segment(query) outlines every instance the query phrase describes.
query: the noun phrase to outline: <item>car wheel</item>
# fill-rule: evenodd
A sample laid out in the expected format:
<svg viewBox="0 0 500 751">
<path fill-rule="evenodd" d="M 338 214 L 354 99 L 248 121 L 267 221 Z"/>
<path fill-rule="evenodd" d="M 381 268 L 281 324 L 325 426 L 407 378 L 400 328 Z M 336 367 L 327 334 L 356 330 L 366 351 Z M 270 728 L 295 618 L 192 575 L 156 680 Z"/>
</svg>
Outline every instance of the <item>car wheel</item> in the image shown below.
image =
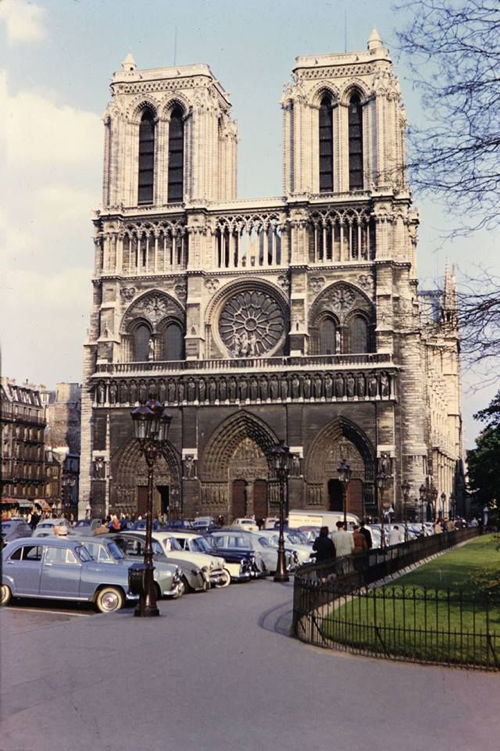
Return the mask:
<svg viewBox="0 0 500 751">
<path fill-rule="evenodd" d="M 184 592 L 189 593 L 189 592 L 193 592 L 194 590 L 189 583 L 186 577 L 184 575 L 182 578 L 182 582 L 184 586 Z"/>
<path fill-rule="evenodd" d="M 155 582 L 155 596 L 157 601 L 163 598 L 162 597 L 161 589 L 158 583 Z"/>
<path fill-rule="evenodd" d="M 231 582 L 231 576 L 230 572 L 226 569 L 223 569 L 222 573 L 217 584 L 215 584 L 216 589 L 217 588 L 223 588 L 228 586 Z"/>
<path fill-rule="evenodd" d="M 169 595 L 169 599 L 178 599 L 184 595 L 186 591 L 186 585 L 184 580 L 181 580 L 177 586 L 177 587 L 173 594 Z"/>
<path fill-rule="evenodd" d="M 5 584 L 2 584 L 1 586 L 0 605 L 6 605 L 10 602 L 12 595 L 12 594 L 11 590 L 9 586 Z"/>
<path fill-rule="evenodd" d="M 119 588 L 111 587 L 104 587 L 96 594 L 95 603 L 98 610 L 103 613 L 110 613 L 120 609 L 124 603 L 124 598 L 123 594 Z"/>
</svg>

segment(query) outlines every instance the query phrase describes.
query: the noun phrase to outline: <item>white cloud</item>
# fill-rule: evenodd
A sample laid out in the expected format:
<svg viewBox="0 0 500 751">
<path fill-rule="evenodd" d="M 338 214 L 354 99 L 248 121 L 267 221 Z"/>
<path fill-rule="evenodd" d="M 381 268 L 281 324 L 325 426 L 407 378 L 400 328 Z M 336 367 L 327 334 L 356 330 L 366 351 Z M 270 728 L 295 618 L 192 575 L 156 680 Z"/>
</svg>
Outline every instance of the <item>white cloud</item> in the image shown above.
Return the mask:
<svg viewBox="0 0 500 751">
<path fill-rule="evenodd" d="M 55 165 L 72 163 L 79 164 L 89 160 L 89 155 L 95 156 L 103 137 L 101 119 L 93 113 L 58 104 L 34 92 L 22 91 L 14 95 L 9 94 L 6 72 L 0 72 L 0 110 L 3 114 L 0 129 L 0 138 L 3 142 L 5 154 L 8 162 L 17 165 L 21 162 L 31 164 L 49 163 Z"/>
<path fill-rule="evenodd" d="M 12 43 L 20 43 L 40 40 L 46 37 L 45 21 L 46 10 L 32 2 L 28 2 L 25 0 L 0 0 L 0 19 L 4 21 L 6 28 L 8 41 Z"/>
</svg>

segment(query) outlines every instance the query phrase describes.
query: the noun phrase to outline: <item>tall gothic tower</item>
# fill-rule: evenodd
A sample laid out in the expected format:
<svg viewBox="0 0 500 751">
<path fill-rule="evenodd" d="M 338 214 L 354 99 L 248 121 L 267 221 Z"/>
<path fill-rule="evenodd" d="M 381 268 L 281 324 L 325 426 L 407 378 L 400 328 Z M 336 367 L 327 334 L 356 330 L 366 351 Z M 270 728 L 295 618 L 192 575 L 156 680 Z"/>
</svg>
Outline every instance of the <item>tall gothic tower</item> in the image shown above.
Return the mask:
<svg viewBox="0 0 500 751">
<path fill-rule="evenodd" d="M 146 469 L 134 438 L 129 410 L 152 394 L 168 405 L 174 416 L 169 444 L 157 468 L 155 511 L 172 515 L 221 514 L 227 519 L 246 514 L 264 516 L 275 511 L 275 494 L 265 452 L 280 439 L 285 439 L 295 453 L 289 488 L 292 507 L 342 508 L 342 490 L 336 470 L 341 459 L 347 459 L 353 471 L 347 499 L 349 511 L 378 515 L 392 505 L 402 510 L 401 484 L 410 485 L 403 504 L 415 514 L 421 483 L 449 495 L 453 489 L 453 461 L 459 461 L 456 384 L 442 400 L 431 400 L 426 372 L 429 340 L 420 316 L 415 259 L 417 218 L 404 174 L 404 112 L 388 52 L 374 30 L 365 52 L 299 57 L 282 101 L 284 120 L 284 196 L 279 198 L 236 201 L 236 131 L 227 94 L 205 64 L 139 71 L 130 55 L 112 80 L 112 98 L 106 114 L 103 206 L 95 218 L 96 261 L 92 315 L 85 360 L 82 443 L 82 512 L 90 501 L 96 515 L 109 511 L 142 512 L 146 495 Z M 440 415 L 454 415 L 455 453 L 435 488 L 431 444 L 431 402 Z M 446 338 L 447 351 L 458 360 L 457 329 Z"/>
</svg>

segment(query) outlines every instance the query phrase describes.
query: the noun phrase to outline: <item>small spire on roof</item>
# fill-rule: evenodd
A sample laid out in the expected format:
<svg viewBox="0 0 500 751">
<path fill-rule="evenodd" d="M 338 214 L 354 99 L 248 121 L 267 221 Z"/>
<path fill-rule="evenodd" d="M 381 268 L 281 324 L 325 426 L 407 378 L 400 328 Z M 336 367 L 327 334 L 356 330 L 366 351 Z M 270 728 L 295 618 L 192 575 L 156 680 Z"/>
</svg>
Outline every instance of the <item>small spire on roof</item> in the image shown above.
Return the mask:
<svg viewBox="0 0 500 751">
<path fill-rule="evenodd" d="M 378 48 L 383 46 L 382 40 L 376 28 L 374 27 L 369 37 L 368 42 L 368 50 L 374 50 Z"/>
<path fill-rule="evenodd" d="M 129 52 L 126 57 L 121 64 L 124 71 L 131 72 L 135 71 L 137 66 L 136 65 L 133 55 Z"/>
</svg>

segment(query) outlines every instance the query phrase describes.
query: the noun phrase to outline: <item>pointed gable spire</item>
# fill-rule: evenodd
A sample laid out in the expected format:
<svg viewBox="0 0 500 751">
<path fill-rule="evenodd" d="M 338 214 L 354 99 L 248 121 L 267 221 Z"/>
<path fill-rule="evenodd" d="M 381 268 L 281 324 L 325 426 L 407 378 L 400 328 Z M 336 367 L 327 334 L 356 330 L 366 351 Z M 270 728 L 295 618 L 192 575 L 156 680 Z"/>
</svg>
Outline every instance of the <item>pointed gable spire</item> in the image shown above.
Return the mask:
<svg viewBox="0 0 500 751">
<path fill-rule="evenodd" d="M 369 37 L 368 42 L 368 50 L 372 51 L 379 48 L 383 46 L 381 38 L 376 28 L 374 27 Z"/>
</svg>

